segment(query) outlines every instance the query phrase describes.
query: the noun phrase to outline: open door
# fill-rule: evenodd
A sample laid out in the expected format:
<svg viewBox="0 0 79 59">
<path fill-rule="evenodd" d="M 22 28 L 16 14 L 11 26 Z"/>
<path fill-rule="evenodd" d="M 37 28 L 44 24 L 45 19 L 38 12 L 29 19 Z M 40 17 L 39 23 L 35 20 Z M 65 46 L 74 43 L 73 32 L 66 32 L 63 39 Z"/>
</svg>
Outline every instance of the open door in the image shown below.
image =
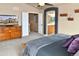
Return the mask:
<svg viewBox="0 0 79 59">
<path fill-rule="evenodd" d="M 46 8 L 48 9 L 44 10 L 44 34 L 48 35 L 52 34 L 56 34 L 58 30 L 58 8 L 54 7 L 50 8 Z"/>
<path fill-rule="evenodd" d="M 29 13 L 29 20 L 30 28 L 30 32 L 38 32 L 38 14 L 33 13 Z"/>
<path fill-rule="evenodd" d="M 47 33 L 48 35 L 53 34 L 55 34 L 55 11 L 53 9 L 52 11 L 48 11 L 46 14 L 47 26 Z"/>
</svg>

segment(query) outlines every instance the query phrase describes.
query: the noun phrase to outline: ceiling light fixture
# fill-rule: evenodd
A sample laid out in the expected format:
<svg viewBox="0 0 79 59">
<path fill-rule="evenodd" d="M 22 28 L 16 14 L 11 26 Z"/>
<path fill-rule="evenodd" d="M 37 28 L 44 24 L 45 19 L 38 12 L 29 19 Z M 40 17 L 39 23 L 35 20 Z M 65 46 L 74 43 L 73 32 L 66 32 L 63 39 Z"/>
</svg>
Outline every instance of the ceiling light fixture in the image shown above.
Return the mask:
<svg viewBox="0 0 79 59">
<path fill-rule="evenodd" d="M 44 3 L 39 3 L 40 6 L 44 6 L 46 4 Z"/>
</svg>

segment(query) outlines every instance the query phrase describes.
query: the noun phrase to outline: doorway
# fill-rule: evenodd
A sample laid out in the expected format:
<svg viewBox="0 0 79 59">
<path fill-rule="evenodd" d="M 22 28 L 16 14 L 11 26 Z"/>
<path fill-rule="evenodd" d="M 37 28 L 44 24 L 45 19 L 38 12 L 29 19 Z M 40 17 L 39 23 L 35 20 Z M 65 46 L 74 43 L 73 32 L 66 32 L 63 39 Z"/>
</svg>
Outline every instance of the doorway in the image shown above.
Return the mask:
<svg viewBox="0 0 79 59">
<path fill-rule="evenodd" d="M 29 25 L 30 29 L 29 27 L 29 32 L 38 32 L 38 14 L 33 13 L 29 13 Z"/>
<path fill-rule="evenodd" d="M 44 10 L 44 34 L 48 35 L 52 34 L 56 34 L 58 30 L 58 8 L 54 7 L 50 8 L 48 8 Z"/>
</svg>

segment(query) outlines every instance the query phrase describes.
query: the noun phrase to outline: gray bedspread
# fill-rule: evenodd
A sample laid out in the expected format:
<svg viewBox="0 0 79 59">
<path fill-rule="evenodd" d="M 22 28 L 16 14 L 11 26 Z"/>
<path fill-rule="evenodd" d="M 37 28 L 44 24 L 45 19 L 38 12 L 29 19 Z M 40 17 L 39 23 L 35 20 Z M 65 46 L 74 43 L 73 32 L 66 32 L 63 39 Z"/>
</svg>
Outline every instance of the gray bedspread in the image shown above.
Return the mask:
<svg viewBox="0 0 79 59">
<path fill-rule="evenodd" d="M 67 52 L 67 48 L 64 48 L 63 45 L 66 40 L 60 40 L 58 41 L 53 43 L 44 47 L 43 47 L 40 49 L 39 50 L 37 54 L 37 56 L 71 56 L 71 54 Z"/>
<path fill-rule="evenodd" d="M 40 50 L 38 49 L 42 49 L 41 48 L 51 44 L 57 41 L 66 39 L 70 37 L 69 35 L 61 34 L 58 34 L 50 36 L 47 37 L 43 37 L 38 39 L 32 40 L 28 42 L 27 41 L 25 52 L 24 50 L 24 55 L 28 55 L 27 54 L 31 56 L 36 56 L 38 51 Z"/>
</svg>

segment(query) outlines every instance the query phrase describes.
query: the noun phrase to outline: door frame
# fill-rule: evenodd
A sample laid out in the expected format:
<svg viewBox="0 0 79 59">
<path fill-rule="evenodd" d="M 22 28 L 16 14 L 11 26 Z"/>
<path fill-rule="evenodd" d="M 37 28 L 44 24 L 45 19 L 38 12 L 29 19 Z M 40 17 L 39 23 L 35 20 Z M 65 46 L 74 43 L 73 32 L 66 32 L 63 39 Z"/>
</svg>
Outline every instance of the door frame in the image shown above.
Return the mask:
<svg viewBox="0 0 79 59">
<path fill-rule="evenodd" d="M 51 7 L 44 10 L 44 34 L 48 35 L 47 32 L 47 23 L 46 16 L 46 12 L 49 11 L 55 10 L 55 34 L 59 33 L 58 32 L 58 8 L 56 7 Z"/>
</svg>

